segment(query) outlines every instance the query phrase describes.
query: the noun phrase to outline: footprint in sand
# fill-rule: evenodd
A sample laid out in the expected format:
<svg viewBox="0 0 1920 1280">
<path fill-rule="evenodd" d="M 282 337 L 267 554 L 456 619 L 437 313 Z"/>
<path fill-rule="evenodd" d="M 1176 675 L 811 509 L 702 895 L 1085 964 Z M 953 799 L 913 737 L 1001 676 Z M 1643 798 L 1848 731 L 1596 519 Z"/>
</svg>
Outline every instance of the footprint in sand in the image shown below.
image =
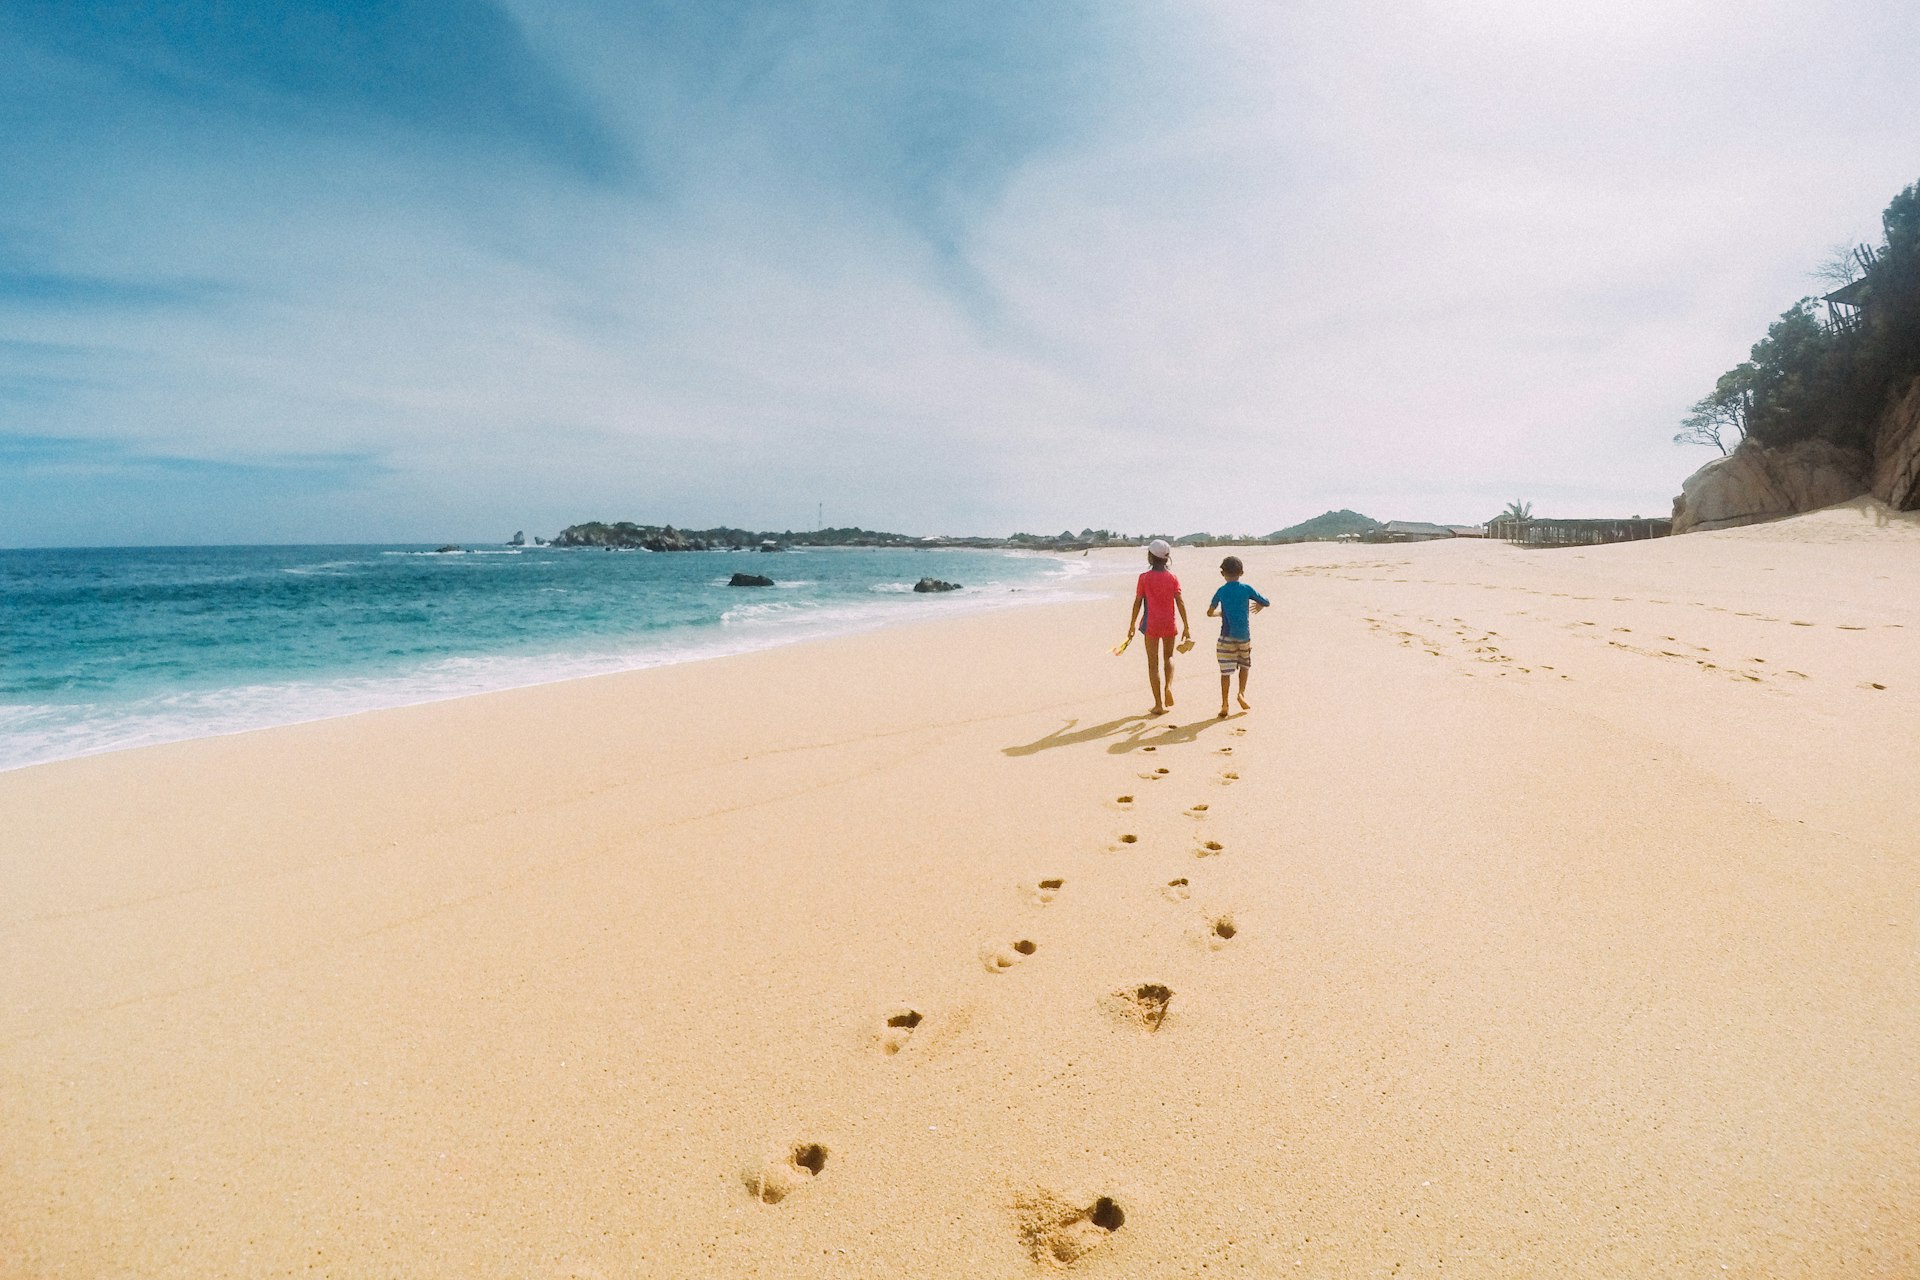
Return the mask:
<svg viewBox="0 0 1920 1280">
<path fill-rule="evenodd" d="M 827 1160 L 828 1150 L 821 1144 L 803 1142 L 794 1145 L 784 1160 L 770 1161 L 744 1175 L 743 1180 L 750 1194 L 763 1203 L 771 1205 L 778 1203 L 822 1172 Z"/>
<path fill-rule="evenodd" d="M 1124 1225 L 1126 1214 L 1111 1196 L 1100 1196 L 1091 1206 L 1078 1206 L 1064 1198 L 1045 1191 L 1037 1191 L 1015 1198 L 1014 1209 L 1020 1237 L 1032 1261 L 1043 1266 L 1071 1266 L 1099 1247 Z"/>
<path fill-rule="evenodd" d="M 1117 852 L 1125 847 L 1137 844 L 1139 837 L 1133 833 L 1123 833 L 1116 837 L 1115 842 L 1107 847 L 1109 852 Z"/>
<path fill-rule="evenodd" d="M 888 1016 L 881 1038 L 882 1050 L 888 1055 L 896 1054 L 904 1048 L 924 1018 L 917 1010 L 903 1008 Z"/>
<path fill-rule="evenodd" d="M 1224 851 L 1224 847 L 1220 842 L 1209 840 L 1201 843 L 1195 850 L 1195 856 L 1203 858 L 1217 855 Z"/>
<path fill-rule="evenodd" d="M 1134 807 L 1135 797 L 1130 794 L 1116 796 L 1112 803 L 1114 807 L 1123 811 L 1129 811 Z"/>
<path fill-rule="evenodd" d="M 1196 819 L 1204 818 L 1209 810 L 1210 805 L 1203 803 L 1192 805 L 1185 811 L 1187 815 Z"/>
<path fill-rule="evenodd" d="M 1037 945 L 1030 940 L 1022 939 L 1002 947 L 990 948 L 982 952 L 982 963 L 990 973 L 1004 973 L 1037 951 Z"/>
<path fill-rule="evenodd" d="M 1101 1002 L 1108 1013 L 1126 1023 L 1142 1027 L 1149 1032 L 1156 1032 L 1164 1022 L 1173 993 L 1169 987 L 1158 983 L 1149 983 L 1114 991 Z"/>
<path fill-rule="evenodd" d="M 1214 753 L 1226 756 L 1231 756 L 1234 750 L 1232 746 L 1223 746 L 1216 749 Z"/>
<path fill-rule="evenodd" d="M 1232 736 L 1244 736 L 1247 731 L 1245 727 L 1237 727 L 1231 730 Z"/>
<path fill-rule="evenodd" d="M 1033 890 L 1031 895 L 1034 901 L 1041 905 L 1045 905 L 1053 901 L 1063 886 L 1065 880 L 1058 878 L 1051 878 L 1038 881 Z"/>
<path fill-rule="evenodd" d="M 1231 785 L 1239 780 L 1240 776 L 1237 772 L 1229 771 L 1225 771 L 1220 775 L 1219 782 L 1222 786 Z"/>
<path fill-rule="evenodd" d="M 1230 916 L 1222 916 L 1212 922 L 1208 929 L 1207 938 L 1210 949 L 1219 950 L 1236 936 L 1238 929 Z"/>
<path fill-rule="evenodd" d="M 1188 900 L 1191 895 L 1189 881 L 1185 876 L 1168 881 L 1162 891 L 1163 895 L 1173 902 L 1182 902 Z"/>
</svg>

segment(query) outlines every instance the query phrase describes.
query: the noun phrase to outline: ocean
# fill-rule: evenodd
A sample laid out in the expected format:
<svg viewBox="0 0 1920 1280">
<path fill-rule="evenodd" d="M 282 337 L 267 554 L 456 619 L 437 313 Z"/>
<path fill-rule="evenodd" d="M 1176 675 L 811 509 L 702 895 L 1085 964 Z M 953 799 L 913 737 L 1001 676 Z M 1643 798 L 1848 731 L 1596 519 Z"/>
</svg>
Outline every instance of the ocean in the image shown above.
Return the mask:
<svg viewBox="0 0 1920 1280">
<path fill-rule="evenodd" d="M 646 552 L 493 547 L 442 553 L 425 546 L 262 547 L 0 550 L 0 770 L 136 746 L 305 721 L 468 694 L 736 653 L 922 618 L 1071 597 L 1088 566 L 1080 557 L 993 550 L 797 549 L 781 552 Z M 910 587 L 925 575 L 963 584 L 952 594 L 915 594 Z M 735 571 L 770 575 L 773 588 L 729 588 Z"/>
</svg>

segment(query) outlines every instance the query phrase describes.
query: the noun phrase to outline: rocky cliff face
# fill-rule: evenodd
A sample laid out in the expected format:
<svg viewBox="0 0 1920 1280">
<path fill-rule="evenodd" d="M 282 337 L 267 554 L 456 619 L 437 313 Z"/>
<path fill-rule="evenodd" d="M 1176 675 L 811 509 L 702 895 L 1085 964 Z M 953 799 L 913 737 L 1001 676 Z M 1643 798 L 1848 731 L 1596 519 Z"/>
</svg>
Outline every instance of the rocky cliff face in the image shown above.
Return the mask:
<svg viewBox="0 0 1920 1280">
<path fill-rule="evenodd" d="M 1807 440 L 1774 450 L 1746 442 L 1729 455 L 1710 463 L 1688 478 L 1674 504 L 1673 533 L 1718 529 L 1761 522 L 1816 509 L 1853 498 L 1864 491 L 1871 462 L 1865 453 L 1820 440 Z"/>
<path fill-rule="evenodd" d="M 1873 468 L 1870 477 L 1870 489 L 1873 495 L 1898 510 L 1920 509 L 1920 379 L 1915 379 L 1904 396 L 1895 402 L 1882 417 L 1875 435 Z"/>
<path fill-rule="evenodd" d="M 1872 454 L 1816 439 L 1770 449 L 1747 440 L 1728 456 L 1706 464 L 1686 480 L 1674 502 L 1673 533 L 1726 528 L 1772 520 L 1839 503 L 1868 492 L 1899 510 L 1920 509 L 1920 378 L 1881 415 L 1873 434 Z"/>
</svg>

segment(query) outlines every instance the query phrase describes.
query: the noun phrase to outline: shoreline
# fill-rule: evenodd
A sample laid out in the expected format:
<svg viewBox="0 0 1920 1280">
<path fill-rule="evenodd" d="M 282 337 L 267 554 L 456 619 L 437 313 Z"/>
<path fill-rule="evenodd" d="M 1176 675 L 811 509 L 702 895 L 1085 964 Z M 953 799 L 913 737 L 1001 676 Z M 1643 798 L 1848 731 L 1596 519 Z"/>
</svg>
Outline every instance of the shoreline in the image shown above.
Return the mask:
<svg viewBox="0 0 1920 1280">
<path fill-rule="evenodd" d="M 1920 713 L 1920 526 L 1842 510 L 1776 526 L 1535 557 L 1480 543 L 1240 550 L 1272 609 L 1254 620 L 1253 713 L 1218 721 L 1204 601 L 1214 557 L 1175 554 L 1200 647 L 1181 659 L 1175 714 L 1149 720 L 1138 649 L 1114 660 L 1125 595 L 951 618 L 757 652 L 0 773 L 0 806 L 18 818 L 0 850 L 0 955 L 17 997 L 0 1005 L 0 1237 L 18 1241 L 22 1274 L 455 1274 L 479 1276 L 940 1276 L 1274 1274 L 1904 1274 L 1920 1263 L 1920 1050 L 1914 716 Z"/>
<path fill-rule="evenodd" d="M 501 652 L 447 656 L 396 671 L 158 691 L 97 708 L 91 719 L 28 730 L 10 729 L 17 740 L 58 735 L 77 745 L 25 746 L 16 755 L 6 747 L 7 731 L 0 731 L 0 773 L 208 737 L 222 737 L 600 676 L 707 661 L 925 622 L 927 617 L 886 617 L 881 606 L 833 602 L 814 615 L 796 615 L 783 627 L 731 621 L 732 608 L 715 629 L 662 634 L 637 647 L 600 644 L 541 654 Z M 966 592 L 934 597 L 927 603 L 944 618 L 1079 598 L 1080 574 L 1062 573 L 1061 579 L 1008 588 L 1003 595 Z M 0 724 L 22 724 L 46 706 L 19 704 L 0 707 Z M 1050 553 L 995 549 L 980 555 L 1080 561 Z M 432 551 L 394 550 L 383 544 L 366 544 L 381 555 L 435 555 Z M 817 547 L 790 554 L 830 553 L 868 548 Z M 463 554 L 512 555 L 520 550 L 486 549 Z M 763 602 L 747 597 L 739 605 L 750 609 Z M 736 554 L 731 552 L 681 552 L 673 555 Z M 204 709 L 180 711 L 181 703 Z"/>
</svg>

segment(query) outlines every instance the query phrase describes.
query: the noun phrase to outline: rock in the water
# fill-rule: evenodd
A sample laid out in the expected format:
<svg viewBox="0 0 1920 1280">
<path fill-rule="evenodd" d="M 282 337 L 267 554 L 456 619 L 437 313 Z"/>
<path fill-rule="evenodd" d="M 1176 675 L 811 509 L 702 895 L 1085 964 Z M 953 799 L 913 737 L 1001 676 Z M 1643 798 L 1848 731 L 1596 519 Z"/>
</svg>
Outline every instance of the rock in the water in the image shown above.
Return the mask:
<svg viewBox="0 0 1920 1280">
<path fill-rule="evenodd" d="M 452 544 L 447 544 L 436 548 L 436 554 L 458 553 L 463 550 L 460 546 Z"/>
<path fill-rule="evenodd" d="M 1920 509 L 1920 378 L 1916 378 L 1909 386 L 1904 396 L 1893 403 L 1881 417 L 1875 439 L 1875 458 L 1870 484 L 1872 495 L 1898 510 Z"/>
<path fill-rule="evenodd" d="M 517 531 L 508 542 L 507 545 L 515 547 L 520 547 L 525 545 L 526 541 L 524 531 Z"/>
<path fill-rule="evenodd" d="M 763 575 L 744 573 L 733 573 L 727 585 L 731 587 L 771 587 L 776 585 L 773 579 Z"/>
<path fill-rule="evenodd" d="M 1683 482 L 1683 492 L 1674 499 L 1673 534 L 1733 527 L 1781 518 L 1843 502 L 1867 491 L 1870 460 L 1864 452 L 1811 438 L 1778 448 L 1766 448 L 1747 441 L 1726 457 L 1708 463 Z"/>
<path fill-rule="evenodd" d="M 954 591 L 961 588 L 961 584 L 954 582 L 949 582 L 931 577 L 922 577 L 912 588 L 915 593 L 933 593 Z"/>
</svg>

